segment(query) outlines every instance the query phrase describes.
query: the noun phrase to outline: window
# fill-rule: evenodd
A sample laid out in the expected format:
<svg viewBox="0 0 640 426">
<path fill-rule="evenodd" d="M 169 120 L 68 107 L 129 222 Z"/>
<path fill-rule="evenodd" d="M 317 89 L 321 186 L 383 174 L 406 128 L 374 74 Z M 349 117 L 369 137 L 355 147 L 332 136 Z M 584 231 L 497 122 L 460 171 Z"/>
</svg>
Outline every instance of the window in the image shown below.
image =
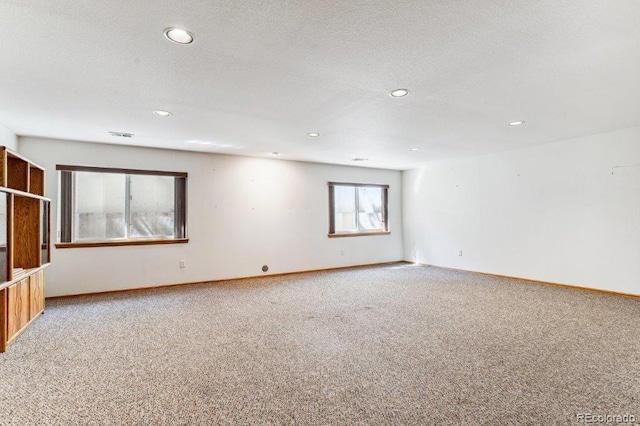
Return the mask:
<svg viewBox="0 0 640 426">
<path fill-rule="evenodd" d="M 60 234 L 58 248 L 85 246 L 108 245 L 179 243 L 186 242 L 186 173 L 149 171 L 58 165 L 57 169 L 60 173 Z"/>
<path fill-rule="evenodd" d="M 330 223 L 329 237 L 388 234 L 388 185 L 379 185 L 329 182 Z"/>
</svg>

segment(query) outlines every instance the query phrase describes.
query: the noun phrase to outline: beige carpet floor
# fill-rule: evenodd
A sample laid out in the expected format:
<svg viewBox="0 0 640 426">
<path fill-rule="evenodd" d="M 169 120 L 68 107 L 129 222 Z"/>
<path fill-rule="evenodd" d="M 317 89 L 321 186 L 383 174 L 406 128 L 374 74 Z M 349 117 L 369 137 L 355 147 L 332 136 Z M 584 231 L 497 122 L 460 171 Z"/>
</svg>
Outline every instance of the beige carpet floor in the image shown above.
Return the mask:
<svg viewBox="0 0 640 426">
<path fill-rule="evenodd" d="M 435 425 L 578 424 L 576 414 L 631 414 L 640 419 L 640 300 L 435 268 L 401 264 L 113 294 L 48 300 L 46 313 L 0 359 L 0 425 L 137 425 L 228 424 L 249 425 L 283 424 L 310 425 Z"/>
</svg>

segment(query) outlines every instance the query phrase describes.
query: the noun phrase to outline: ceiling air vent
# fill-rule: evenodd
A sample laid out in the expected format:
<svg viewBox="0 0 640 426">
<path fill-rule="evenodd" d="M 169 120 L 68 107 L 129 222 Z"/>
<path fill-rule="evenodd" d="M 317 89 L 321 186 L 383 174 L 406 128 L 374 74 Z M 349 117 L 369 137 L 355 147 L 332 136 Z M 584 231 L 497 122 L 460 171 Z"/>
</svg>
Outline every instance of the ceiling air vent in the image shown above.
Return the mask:
<svg viewBox="0 0 640 426">
<path fill-rule="evenodd" d="M 109 132 L 110 135 L 116 137 L 129 138 L 133 138 L 134 136 L 135 135 L 131 133 L 115 132 Z"/>
</svg>

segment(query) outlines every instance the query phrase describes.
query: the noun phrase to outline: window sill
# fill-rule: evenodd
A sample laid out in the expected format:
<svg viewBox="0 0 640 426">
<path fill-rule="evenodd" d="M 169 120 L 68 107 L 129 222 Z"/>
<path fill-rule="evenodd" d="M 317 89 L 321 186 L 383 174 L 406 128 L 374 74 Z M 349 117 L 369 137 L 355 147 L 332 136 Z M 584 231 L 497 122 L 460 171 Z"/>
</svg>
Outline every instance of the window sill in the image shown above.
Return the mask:
<svg viewBox="0 0 640 426">
<path fill-rule="evenodd" d="M 352 237 L 365 236 L 388 235 L 390 235 L 390 231 L 371 231 L 367 232 L 356 232 L 340 233 L 328 234 L 329 239 L 330 238 Z"/>
<path fill-rule="evenodd" d="M 74 242 L 72 243 L 56 243 L 55 246 L 57 249 L 76 248 L 99 247 L 125 246 L 136 245 L 154 245 L 177 244 L 184 244 L 189 242 L 188 237 L 183 239 L 151 239 L 129 240 L 101 241 Z"/>
</svg>

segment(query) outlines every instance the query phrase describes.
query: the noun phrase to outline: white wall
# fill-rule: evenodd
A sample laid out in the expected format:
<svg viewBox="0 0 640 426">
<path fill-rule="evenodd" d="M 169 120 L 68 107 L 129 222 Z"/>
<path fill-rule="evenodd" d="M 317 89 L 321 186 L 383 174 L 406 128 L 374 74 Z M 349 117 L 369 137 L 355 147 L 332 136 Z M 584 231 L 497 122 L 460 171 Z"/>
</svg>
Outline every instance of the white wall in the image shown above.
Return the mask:
<svg viewBox="0 0 640 426">
<path fill-rule="evenodd" d="M 188 227 L 190 240 L 189 244 L 144 246 L 61 249 L 52 251 L 52 264 L 46 271 L 46 295 L 52 296 L 260 275 L 263 263 L 269 266 L 268 274 L 394 261 L 403 259 L 401 212 L 401 172 L 393 171 L 219 155 L 20 137 L 20 153 L 47 169 L 46 194 L 52 201 L 52 225 L 57 223 L 58 178 L 55 170 L 56 164 L 98 166 L 188 172 Z M 328 181 L 338 181 L 389 184 L 389 211 L 391 235 L 347 238 L 328 238 Z M 187 268 L 179 269 L 180 259 L 186 260 Z M 55 225 L 52 234 L 57 234 Z"/>
<path fill-rule="evenodd" d="M 640 295 L 640 127 L 627 129 L 458 161 L 441 163 L 403 173 L 404 250 L 406 260 L 447 267 L 520 277 Z"/>
<path fill-rule="evenodd" d="M 10 149 L 17 152 L 18 150 L 18 138 L 15 133 L 10 130 L 1 124 L 0 125 L 0 145 L 5 146 Z"/>
</svg>

